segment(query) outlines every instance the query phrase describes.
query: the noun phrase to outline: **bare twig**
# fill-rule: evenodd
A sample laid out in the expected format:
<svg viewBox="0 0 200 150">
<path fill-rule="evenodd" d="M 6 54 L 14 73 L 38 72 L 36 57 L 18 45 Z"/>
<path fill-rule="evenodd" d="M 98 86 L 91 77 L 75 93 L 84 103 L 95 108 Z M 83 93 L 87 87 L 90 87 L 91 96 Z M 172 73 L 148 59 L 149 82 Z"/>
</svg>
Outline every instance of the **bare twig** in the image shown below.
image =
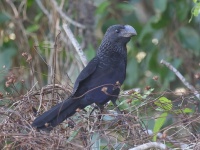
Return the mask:
<svg viewBox="0 0 200 150">
<path fill-rule="evenodd" d="M 48 11 L 44 6 L 40 0 L 36 0 L 36 2 L 45 15 L 48 17 L 49 22 L 52 22 L 52 17 L 50 13 Z"/>
<path fill-rule="evenodd" d="M 41 90 L 40 95 L 39 101 L 40 99 L 40 101 L 37 112 L 40 112 L 40 109 L 42 105 L 42 100 L 43 98 L 44 86 Z M 55 86 L 54 84 L 53 86 Z"/>
<path fill-rule="evenodd" d="M 53 4 L 55 8 L 58 12 L 62 18 L 63 19 L 69 23 L 77 27 L 84 29 L 87 28 L 85 26 L 73 20 L 64 13 L 61 8 L 60 8 L 55 0 L 51 0 L 51 1 Z"/>
<path fill-rule="evenodd" d="M 138 146 L 134 148 L 128 149 L 131 150 L 143 150 L 153 148 L 157 148 L 163 150 L 167 148 L 165 144 L 160 143 L 156 142 L 148 142 L 150 143 L 146 143 L 142 145 Z"/>
<path fill-rule="evenodd" d="M 187 147 L 188 147 L 188 144 L 175 140 L 171 134 L 170 136 L 166 136 L 164 139 L 171 143 L 172 144 L 177 147 L 184 147 L 182 146 Z M 156 135 L 158 138 L 163 140 L 163 133 L 164 135 L 165 133 L 164 132 L 168 132 L 165 130 L 162 134 L 161 132 L 158 132 Z M 149 136 L 154 136 L 154 132 L 151 130 L 149 129 L 145 131 Z M 168 130 L 172 128 L 177 128 L 177 126 L 173 126 L 167 129 Z"/>
<path fill-rule="evenodd" d="M 176 76 L 180 79 L 185 86 L 193 92 L 194 92 L 194 94 L 200 101 L 200 95 L 196 89 L 190 84 L 186 81 L 186 79 L 182 76 L 180 72 L 169 63 L 164 60 L 161 60 L 160 63 L 165 65 L 167 67 L 172 71 L 174 72 Z"/>
<path fill-rule="evenodd" d="M 28 93 L 23 96 L 25 97 L 37 95 L 40 95 L 40 99 L 42 94 L 47 94 L 52 92 L 52 89 L 54 85 L 54 87 L 57 91 L 58 90 L 64 91 L 67 95 L 70 95 L 72 91 L 72 89 L 68 87 L 62 86 L 64 85 L 56 84 L 55 85 L 51 84 L 52 85 L 47 85 L 41 88 L 43 89 L 35 91 L 32 90 L 27 92 Z"/>
<path fill-rule="evenodd" d="M 85 55 L 81 47 L 75 38 L 71 30 L 68 26 L 67 24 L 63 24 L 63 28 L 65 31 L 70 40 L 75 48 L 84 66 L 88 65 L 87 64 L 87 60 Z"/>
<path fill-rule="evenodd" d="M 57 52 L 58 44 L 57 46 L 59 36 L 61 32 L 60 31 L 56 37 L 54 46 L 53 61 L 53 67 L 52 71 L 53 69 L 52 78 L 53 89 L 52 92 L 52 97 L 54 100 L 55 97 L 54 96 L 55 82 L 56 76 L 55 78 L 56 72 L 56 66 Z"/>
<path fill-rule="evenodd" d="M 19 14 L 16 7 L 12 1 L 10 0 L 5 1 L 9 4 L 10 4 L 11 7 L 13 11 L 15 18 L 19 18 Z"/>
</svg>

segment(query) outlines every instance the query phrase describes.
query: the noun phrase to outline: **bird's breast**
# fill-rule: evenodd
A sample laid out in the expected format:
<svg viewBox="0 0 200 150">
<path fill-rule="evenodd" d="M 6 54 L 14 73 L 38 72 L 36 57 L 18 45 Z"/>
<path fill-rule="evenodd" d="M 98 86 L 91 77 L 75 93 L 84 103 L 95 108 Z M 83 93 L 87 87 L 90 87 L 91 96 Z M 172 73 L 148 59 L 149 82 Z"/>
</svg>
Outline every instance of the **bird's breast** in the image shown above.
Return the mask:
<svg viewBox="0 0 200 150">
<path fill-rule="evenodd" d="M 77 91 L 74 96 L 77 97 L 83 96 L 86 101 L 97 102 L 102 103 L 106 100 L 108 99 L 109 95 L 113 95 L 120 87 L 123 83 L 125 78 L 126 72 L 126 62 L 121 60 L 117 61 L 109 60 L 111 61 L 105 60 L 107 61 L 99 61 L 99 63 L 96 69 L 93 74 L 91 74 L 88 78 L 81 82 Z"/>
</svg>

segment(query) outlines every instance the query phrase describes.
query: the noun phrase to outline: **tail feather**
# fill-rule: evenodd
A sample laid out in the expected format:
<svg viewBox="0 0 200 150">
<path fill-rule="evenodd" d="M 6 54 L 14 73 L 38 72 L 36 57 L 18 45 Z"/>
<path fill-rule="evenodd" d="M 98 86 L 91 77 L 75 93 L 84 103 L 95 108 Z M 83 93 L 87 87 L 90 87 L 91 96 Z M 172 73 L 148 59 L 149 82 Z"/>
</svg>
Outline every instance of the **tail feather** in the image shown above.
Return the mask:
<svg viewBox="0 0 200 150">
<path fill-rule="evenodd" d="M 49 128 L 49 129 L 56 126 L 57 125 L 62 122 L 67 118 L 73 115 L 76 111 L 76 110 L 79 106 L 79 100 L 75 100 L 70 98 L 70 99 L 67 100 L 63 102 L 58 104 L 52 108 L 48 111 L 44 113 L 40 116 L 35 119 L 32 124 L 32 126 L 37 128 L 38 129 L 42 129 Z M 48 123 L 48 126 L 46 126 L 46 123 Z"/>
</svg>

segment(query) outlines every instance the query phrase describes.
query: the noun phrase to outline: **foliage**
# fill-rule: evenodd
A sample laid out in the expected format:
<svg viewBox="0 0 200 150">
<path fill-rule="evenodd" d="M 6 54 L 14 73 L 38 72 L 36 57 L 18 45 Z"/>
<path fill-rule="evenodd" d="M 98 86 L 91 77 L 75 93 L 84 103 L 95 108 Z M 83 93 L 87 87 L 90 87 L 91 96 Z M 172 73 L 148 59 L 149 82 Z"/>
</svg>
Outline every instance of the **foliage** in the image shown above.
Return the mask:
<svg viewBox="0 0 200 150">
<path fill-rule="evenodd" d="M 192 9 L 192 16 L 189 21 L 190 22 L 191 21 L 193 16 L 197 17 L 200 13 L 200 2 L 197 0 L 193 0 L 195 4 L 195 5 Z"/>
<path fill-rule="evenodd" d="M 180 82 L 176 78 L 174 74 L 167 68 L 160 65 L 160 60 L 165 59 L 171 62 L 176 67 L 181 70 L 183 75 L 187 75 L 189 80 L 196 86 L 199 86 L 194 76 L 199 70 L 198 63 L 194 63 L 193 60 L 197 60 L 200 54 L 200 50 L 198 28 L 196 25 L 200 22 L 194 18 L 189 25 L 188 21 L 192 7 L 192 2 L 177 0 L 176 2 L 163 0 L 164 1 L 154 0 L 152 4 L 148 1 L 143 1 L 139 2 L 135 0 L 131 0 L 127 3 L 123 2 L 102 0 L 104 1 L 94 1 L 94 5 L 96 8 L 94 17 L 95 23 L 92 18 L 87 18 L 88 14 L 85 14 L 86 22 L 93 21 L 93 27 L 95 31 L 88 33 L 91 38 L 97 35 L 99 44 L 103 31 L 104 33 L 108 26 L 119 23 L 129 24 L 135 27 L 139 35 L 133 39 L 128 46 L 128 55 L 129 59 L 127 69 L 127 78 L 123 88 L 128 89 L 134 87 L 140 87 L 151 86 L 163 90 L 170 87 L 170 88 L 174 89 L 180 86 Z M 51 48 L 53 48 L 54 38 L 57 31 L 46 24 L 48 18 L 55 19 L 50 14 L 46 16 L 41 9 L 33 9 L 39 5 L 35 1 L 30 1 L 22 7 L 26 15 L 18 14 L 25 18 L 22 29 L 15 25 L 11 16 L 13 15 L 8 3 L 0 2 L 6 6 L 0 14 L 0 21 L 2 33 L 1 51 L 6 51 L 7 48 L 14 48 L 18 47 L 18 53 L 15 53 L 11 66 L 8 65 L 7 70 L 8 70 L 12 67 L 17 67 L 15 61 L 19 64 L 23 61 L 19 54 L 25 51 L 29 52 L 39 60 L 37 64 L 42 64 L 42 68 L 38 65 L 35 67 L 36 71 L 43 70 L 49 68 L 41 58 L 45 60 L 51 60 Z M 85 52 L 90 60 L 94 56 L 95 50 L 98 46 L 96 41 L 91 42 L 89 38 L 83 38 L 84 34 L 79 34 L 78 38 L 85 46 Z M 71 67 L 71 57 L 73 60 L 73 52 L 71 48 L 64 47 L 60 47 L 60 54 L 62 58 L 62 62 L 66 62 L 65 58 L 67 57 L 67 61 Z M 63 7 L 72 11 L 71 17 L 78 21 L 83 18 L 77 17 L 79 13 L 70 7 L 78 7 L 79 3 L 67 1 Z M 38 74 L 39 81 L 49 82 L 46 77 L 42 77 Z M 152 79 L 153 76 L 158 76 L 159 84 L 155 84 Z M 75 78 L 78 73 L 76 69 L 69 74 L 69 77 L 76 73 Z M 39 46 L 37 52 L 33 49 L 34 45 Z M 200 2 L 196 1 L 195 0 L 195 9 Z M 16 1 L 14 4 L 18 7 L 20 2 Z M 6 61 L 2 61 L 0 66 L 4 66 Z M 48 76 L 49 72 L 41 72 Z M 69 49 L 67 53 L 62 50 L 64 49 Z M 2 76 L 1 85 L 4 85 L 2 80 L 4 76 Z M 30 15 L 32 11 L 36 15 Z M 26 21 L 26 17 L 28 17 L 30 21 Z M 48 4 L 45 4 L 47 8 L 49 8 Z M 65 70 L 70 70 L 68 66 Z M 75 79 L 73 75 L 72 82 Z M 52 65 L 47 62 L 48 66 Z M 51 43 L 43 43 L 47 41 Z"/>
<path fill-rule="evenodd" d="M 37 145 L 39 150 L 41 145 L 50 148 L 51 146 L 55 149 L 62 148 L 67 145 L 68 147 L 83 148 L 77 146 L 82 146 L 86 143 L 93 148 L 103 149 L 107 146 L 112 149 L 125 149 L 150 141 L 165 141 L 170 148 L 178 146 L 173 143 L 183 143 L 194 148 L 198 138 L 187 135 L 196 135 L 199 131 L 199 108 L 197 100 L 191 92 L 187 90 L 170 69 L 160 64 L 160 60 L 164 59 L 180 71 L 183 76 L 198 90 L 200 87 L 200 69 L 199 65 L 200 49 L 199 13 L 200 7 L 200 2 L 197 0 L 192 1 L 188 0 L 154 0 L 150 1 L 142 0 L 141 1 L 135 0 L 124 1 L 116 0 L 94 0 L 90 1 L 84 0 L 60 0 L 40 1 L 36 0 L 18 1 L 2 0 L 0 6 L 0 106 L 4 106 L 0 110 L 3 117 L 0 117 L 2 133 L 7 133 L 7 136 L 0 134 L 0 140 L 5 142 L 0 147 L 25 148 Z M 68 128 L 69 122 L 65 122 L 59 127 L 52 131 L 51 141 L 46 134 L 42 135 L 31 128 L 30 123 L 38 112 L 41 113 L 65 98 L 70 95 L 73 83 L 83 66 L 71 43 L 62 28 L 63 22 L 68 22 L 76 38 L 84 50 L 88 60 L 94 57 L 99 44 L 107 28 L 113 24 L 131 24 L 136 30 L 138 35 L 131 40 L 127 46 L 128 50 L 127 78 L 121 89 L 126 90 L 136 88 L 140 88 L 140 93 L 133 90 L 127 94 L 121 93 L 118 103 L 120 110 L 124 110 L 124 114 L 116 122 L 116 112 L 113 105 L 110 102 L 106 107 L 107 113 L 103 115 L 101 123 L 92 116 L 88 117 L 92 107 L 86 107 L 87 113 L 80 113 L 72 118 L 76 124 L 74 129 Z M 184 95 L 176 90 L 181 88 L 186 91 Z M 66 16 L 60 15 L 58 9 L 62 7 L 62 11 Z M 61 30 L 61 33 L 56 43 L 56 37 Z M 23 143 L 27 143 L 30 145 L 24 147 Z M 55 73 L 55 80 L 53 80 L 53 73 Z M 122 124 L 124 118 L 126 125 Z M 55 2 L 61 7 L 56 7 Z M 73 21 L 66 20 L 67 17 Z M 21 139 L 16 142 L 16 138 Z M 55 82 L 56 86 L 51 85 Z M 157 136 L 161 133 L 161 137 Z M 194 139 L 193 141 L 187 139 Z"/>
</svg>

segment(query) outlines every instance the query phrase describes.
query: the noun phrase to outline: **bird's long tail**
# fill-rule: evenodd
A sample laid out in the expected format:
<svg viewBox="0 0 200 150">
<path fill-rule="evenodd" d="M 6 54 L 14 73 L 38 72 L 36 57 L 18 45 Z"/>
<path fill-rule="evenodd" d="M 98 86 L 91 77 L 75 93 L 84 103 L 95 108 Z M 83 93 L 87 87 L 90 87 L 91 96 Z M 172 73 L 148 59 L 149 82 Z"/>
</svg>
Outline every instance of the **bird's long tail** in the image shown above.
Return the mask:
<svg viewBox="0 0 200 150">
<path fill-rule="evenodd" d="M 32 126 L 37 128 L 38 129 L 52 129 L 52 127 L 54 127 L 65 120 L 66 119 L 71 116 L 75 113 L 77 108 L 79 108 L 79 103 L 81 102 L 77 99 L 75 100 L 71 98 L 67 99 L 69 100 L 62 101 L 64 102 L 58 104 L 46 112 L 42 114 L 42 115 L 38 117 L 33 121 Z"/>
</svg>

